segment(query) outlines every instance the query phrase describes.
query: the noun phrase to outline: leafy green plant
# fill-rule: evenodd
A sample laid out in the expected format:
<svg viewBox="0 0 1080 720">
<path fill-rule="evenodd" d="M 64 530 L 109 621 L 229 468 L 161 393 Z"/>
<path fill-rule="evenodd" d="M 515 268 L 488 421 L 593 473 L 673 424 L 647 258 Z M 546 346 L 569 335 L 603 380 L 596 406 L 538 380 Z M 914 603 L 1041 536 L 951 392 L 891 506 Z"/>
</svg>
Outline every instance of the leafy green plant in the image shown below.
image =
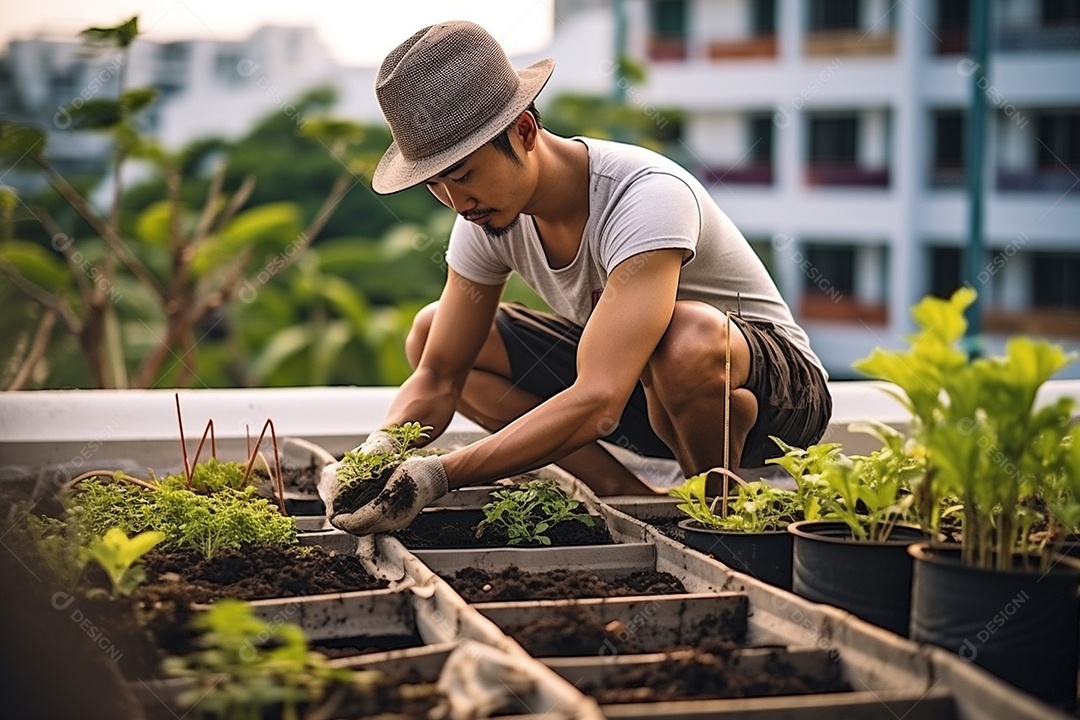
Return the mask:
<svg viewBox="0 0 1080 720">
<path fill-rule="evenodd" d="M 167 547 L 190 547 L 210 558 L 225 548 L 236 549 L 251 543 L 295 543 L 297 533 L 294 519 L 282 514 L 250 485 L 238 490 L 227 486 L 208 494 L 188 490 L 184 475 L 171 475 L 161 479 L 136 484 L 99 476 L 80 483 L 78 491 L 65 501 L 69 521 L 85 540 L 104 536 L 111 528 L 118 528 L 128 535 L 153 530 L 164 534 L 163 545 Z"/>
<path fill-rule="evenodd" d="M 357 124 L 313 118 L 299 127 L 310 145 L 329 150 L 336 172 L 322 202 L 305 226 L 299 207 L 294 202 L 264 202 L 248 207 L 256 186 L 254 174 L 229 181 L 225 164 L 218 162 L 205 184 L 196 168 L 206 165 L 211 151 L 204 145 L 201 155 L 170 151 L 144 132 L 141 117 L 157 101 L 158 89 L 126 86 L 131 46 L 140 33 L 137 15 L 114 27 L 92 28 L 82 33 L 96 51 L 114 53 L 118 91 L 115 97 L 78 98 L 60 111 L 74 132 L 93 132 L 109 138 L 112 150 L 108 168 L 111 196 L 103 210 L 90 200 L 90 191 L 64 175 L 49 157 L 47 134 L 35 125 L 0 119 L 0 163 L 39 174 L 52 191 L 46 200 L 77 217 L 73 223 L 44 207 L 33 207 L 29 214 L 51 239 L 52 252 L 45 243 L 11 237 L 9 223 L 0 226 L 0 270 L 22 295 L 41 310 L 33 351 L 23 352 L 12 388 L 25 383 L 35 370 L 51 371 L 44 354 L 57 322 L 77 344 L 91 380 L 98 387 L 152 387 L 167 379 L 180 386 L 194 378 L 194 362 L 172 363 L 175 357 L 195 355 L 206 319 L 222 313 L 238 298 L 249 302 L 267 282 L 301 259 L 356 180 L 354 151 L 364 132 Z M 164 194 L 131 218 L 126 211 L 125 165 L 134 160 L 159 177 Z M 203 185 L 204 196 L 200 206 L 189 206 L 194 185 Z"/>
<path fill-rule="evenodd" d="M 785 451 L 785 456 L 768 461 L 786 468 L 802 488 L 815 487 L 814 504 L 821 509 L 817 519 L 839 519 L 847 525 L 856 540 L 874 542 L 886 540 L 897 523 L 915 523 L 916 515 L 911 485 L 923 476 L 923 462 L 920 455 L 909 452 L 902 434 L 880 422 L 853 423 L 848 429 L 871 434 L 882 442 L 882 447 L 865 456 L 844 454 L 839 445 L 830 443 L 805 449 L 794 448 L 774 438 Z"/>
<path fill-rule="evenodd" d="M 195 616 L 192 622 L 193 629 L 201 634 L 197 640 L 198 650 L 186 656 L 167 658 L 162 665 L 167 675 L 194 679 L 196 685 L 181 695 L 180 703 L 196 710 L 200 716 L 210 715 L 221 720 L 243 720 L 260 717 L 269 706 L 281 706 L 281 718 L 296 720 L 301 705 L 318 705 L 332 685 L 359 686 L 363 683 L 373 684 L 381 675 L 375 671 L 355 673 L 346 669 L 333 668 L 322 654 L 309 650 L 303 630 L 293 623 L 267 623 L 256 617 L 248 603 L 226 599 L 217 602 L 208 610 Z"/>
<path fill-rule="evenodd" d="M 915 502 L 921 507 L 940 508 L 944 497 L 956 497 L 962 506 L 962 561 L 983 568 L 1011 569 L 1016 555 L 1026 558 L 1041 550 L 1043 567 L 1050 565 L 1052 547 L 1070 527 L 1063 527 L 1055 512 L 1076 522 L 1080 483 L 1080 460 L 1075 449 L 1080 433 L 1071 423 L 1074 400 L 1068 397 L 1036 408 L 1037 394 L 1042 385 L 1076 358 L 1055 345 L 1021 336 L 1008 340 L 1003 355 L 971 358 L 959 347 L 967 326 L 963 311 L 975 300 L 975 290 L 961 287 L 949 300 L 926 297 L 911 311 L 919 329 L 902 351 L 878 348 L 853 366 L 870 377 L 894 384 L 893 394 L 912 412 L 911 435 L 925 454 L 926 464 Z M 1040 517 L 1030 507 L 1053 502 L 1052 513 L 1041 519 L 1057 529 L 1055 541 L 1034 541 L 1031 532 Z"/>
<path fill-rule="evenodd" d="M 676 507 L 702 526 L 731 532 L 758 533 L 783 530 L 787 525 L 800 517 L 800 512 L 797 495 L 794 491 L 774 487 L 762 480 L 741 484 L 737 487 L 737 494 L 728 502 L 726 515 L 716 513 L 716 505 L 721 498 L 715 497 L 710 501 L 706 495 L 706 472 L 686 479 L 682 485 L 669 490 L 669 494 L 683 501 Z"/>
<path fill-rule="evenodd" d="M 145 531 L 130 538 L 119 528 L 111 528 L 102 538 L 91 545 L 88 550 L 89 558 L 95 561 L 106 573 L 111 583 L 113 597 L 129 596 L 136 586 L 145 579 L 145 571 L 141 566 L 135 565 L 147 552 L 165 539 L 165 534 L 157 531 Z"/>
<path fill-rule="evenodd" d="M 569 496 L 552 478 L 537 478 L 508 489 L 491 492 L 493 500 L 483 506 L 484 519 L 477 525 L 476 536 L 480 538 L 490 525 L 505 529 L 511 545 L 524 544 L 551 545 L 551 540 L 545 533 L 559 523 L 577 520 L 590 527 L 595 525 L 595 519 L 586 512 L 579 512 L 580 502 Z"/>
<path fill-rule="evenodd" d="M 343 457 L 337 475 L 339 482 L 347 486 L 353 485 L 380 477 L 385 468 L 399 463 L 415 452 L 413 445 L 417 442 L 428 437 L 431 426 L 424 426 L 417 422 L 406 422 L 399 426 L 390 426 L 382 430 L 395 439 L 398 449 L 384 453 L 368 453 L 357 450 L 346 452 Z"/>
</svg>

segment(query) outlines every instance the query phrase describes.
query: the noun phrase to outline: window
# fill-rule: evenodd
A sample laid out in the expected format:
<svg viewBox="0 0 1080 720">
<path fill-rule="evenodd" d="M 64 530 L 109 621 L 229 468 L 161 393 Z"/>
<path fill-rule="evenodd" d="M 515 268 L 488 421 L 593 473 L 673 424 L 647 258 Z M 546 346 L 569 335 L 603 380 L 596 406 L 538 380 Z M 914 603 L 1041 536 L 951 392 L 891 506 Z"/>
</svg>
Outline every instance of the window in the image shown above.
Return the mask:
<svg viewBox="0 0 1080 720">
<path fill-rule="evenodd" d="M 814 117 L 810 119 L 810 138 L 809 149 L 811 162 L 854 163 L 857 158 L 857 133 L 858 125 L 857 118 L 853 116 L 844 117 Z"/>
<path fill-rule="evenodd" d="M 946 299 L 951 297 L 952 293 L 962 285 L 962 262 L 963 254 L 960 248 L 954 247 L 937 247 L 930 249 L 930 280 L 929 293 L 935 296 Z"/>
<path fill-rule="evenodd" d="M 813 0 L 810 9 L 810 30 L 815 31 L 859 28 L 859 0 Z"/>
<path fill-rule="evenodd" d="M 1052 308 L 1080 310 L 1080 284 L 1076 280 L 1080 275 L 1080 253 L 1056 252 L 1040 252 L 1034 254 L 1032 266 L 1033 276 L 1033 305 L 1038 308 Z"/>
<path fill-rule="evenodd" d="M 752 32 L 757 35 L 768 35 L 776 33 L 776 0 L 753 0 L 751 10 L 751 24 Z"/>
<path fill-rule="evenodd" d="M 1062 170 L 1080 167 L 1080 111 L 1042 114 L 1037 119 L 1037 162 L 1039 170 Z"/>
<path fill-rule="evenodd" d="M 965 117 L 962 110 L 944 110 L 934 113 L 932 120 L 933 138 L 933 152 L 930 178 L 933 185 L 953 187 L 963 185 L 965 176 Z"/>
<path fill-rule="evenodd" d="M 811 294 L 815 293 L 853 295 L 855 287 L 855 248 L 850 246 L 808 245 L 806 249 L 807 268 L 803 275 L 803 288 L 805 293 Z"/>
<path fill-rule="evenodd" d="M 651 4 L 651 14 L 653 34 L 658 37 L 674 39 L 683 39 L 686 31 L 686 5 L 685 0 L 654 0 Z"/>
<path fill-rule="evenodd" d="M 1042 0 L 1042 20 L 1044 25 L 1073 25 L 1080 24 L 1080 3 L 1075 0 Z"/>
<path fill-rule="evenodd" d="M 752 165 L 771 165 L 773 153 L 773 119 L 771 115 L 758 115 L 749 117 L 749 155 Z"/>
</svg>

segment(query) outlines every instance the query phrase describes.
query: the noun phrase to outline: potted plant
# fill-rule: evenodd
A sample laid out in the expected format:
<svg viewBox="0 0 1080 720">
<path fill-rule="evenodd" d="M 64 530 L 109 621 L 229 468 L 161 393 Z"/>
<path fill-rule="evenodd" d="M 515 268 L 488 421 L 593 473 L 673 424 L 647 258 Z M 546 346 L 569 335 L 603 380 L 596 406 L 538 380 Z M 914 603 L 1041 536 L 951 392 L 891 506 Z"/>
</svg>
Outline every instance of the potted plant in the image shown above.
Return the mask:
<svg viewBox="0 0 1080 720">
<path fill-rule="evenodd" d="M 1072 360 L 1059 346 L 1025 337 L 1010 338 L 1003 355 L 971 358 L 958 346 L 967 326 L 963 313 L 975 298 L 974 290 L 961 288 L 948 300 L 925 298 L 912 311 L 919 328 L 904 351 L 877 349 L 854 367 L 871 377 L 893 383 L 897 397 L 912 411 L 911 432 L 927 456 L 919 501 L 929 507 L 939 506 L 943 497 L 955 496 L 962 506 L 959 546 L 921 542 L 908 549 L 915 560 L 910 628 L 912 638 L 945 647 L 1049 702 L 1071 707 L 1075 704 L 1077 664 L 1077 595 L 1080 573 L 1057 553 L 1062 538 L 1075 528 L 1080 490 L 1080 429 L 1072 424 L 1073 398 L 1037 406 L 1037 395 L 1042 385 Z"/>
<path fill-rule="evenodd" d="M 795 491 L 771 486 L 763 480 L 738 484 L 736 495 L 725 502 L 721 496 L 709 499 L 706 493 L 707 472 L 689 478 L 683 485 L 670 489 L 669 494 L 681 500 L 678 509 L 689 516 L 679 521 L 678 526 L 685 534 L 686 544 L 702 552 L 713 555 L 728 566 L 779 587 L 791 590 L 792 574 L 792 536 L 786 532 L 787 525 L 803 515 L 803 500 L 810 496 L 805 488 Z"/>
<path fill-rule="evenodd" d="M 922 477 L 922 457 L 909 449 L 902 434 L 880 423 L 854 423 L 849 429 L 868 433 L 879 439 L 883 446 L 867 455 L 845 455 L 838 444 L 821 444 L 802 449 L 781 444 L 787 453 L 772 461 L 788 470 L 801 486 L 817 487 L 821 510 L 819 518 L 796 521 L 786 528 L 792 537 L 792 590 L 813 601 L 826 603 L 846 610 L 870 622 L 903 635 L 908 630 L 912 562 L 906 551 L 908 545 L 927 536 L 917 525 L 912 485 Z"/>
</svg>

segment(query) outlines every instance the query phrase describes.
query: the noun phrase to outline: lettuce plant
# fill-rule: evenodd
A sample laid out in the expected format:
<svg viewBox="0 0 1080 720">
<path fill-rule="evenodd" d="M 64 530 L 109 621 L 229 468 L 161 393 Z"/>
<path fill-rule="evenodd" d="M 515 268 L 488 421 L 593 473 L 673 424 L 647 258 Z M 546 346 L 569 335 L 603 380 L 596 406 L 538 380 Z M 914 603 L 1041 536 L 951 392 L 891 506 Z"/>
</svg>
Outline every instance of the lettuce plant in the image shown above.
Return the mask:
<svg viewBox="0 0 1080 720">
<path fill-rule="evenodd" d="M 727 515 L 715 513 L 716 497 L 710 502 L 706 496 L 706 472 L 686 479 L 682 485 L 669 490 L 670 495 L 681 500 L 678 509 L 704 527 L 732 532 L 757 533 L 782 530 L 801 515 L 796 491 L 773 487 L 763 480 L 740 484 L 735 497 L 727 504 Z"/>
</svg>

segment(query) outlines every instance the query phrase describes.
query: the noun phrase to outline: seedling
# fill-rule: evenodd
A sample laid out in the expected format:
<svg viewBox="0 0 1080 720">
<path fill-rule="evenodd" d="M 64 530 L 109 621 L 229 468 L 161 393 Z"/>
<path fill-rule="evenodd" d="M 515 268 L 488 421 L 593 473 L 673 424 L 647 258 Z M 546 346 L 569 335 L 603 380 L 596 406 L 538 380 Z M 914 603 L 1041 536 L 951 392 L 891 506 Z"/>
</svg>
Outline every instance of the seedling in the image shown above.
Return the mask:
<svg viewBox="0 0 1080 720">
<path fill-rule="evenodd" d="M 384 453 L 365 453 L 357 449 L 345 453 L 337 473 L 338 481 L 347 486 L 382 477 L 385 468 L 395 466 L 415 452 L 413 445 L 418 441 L 429 437 L 428 432 L 433 429 L 432 426 L 424 426 L 417 422 L 408 422 L 398 426 L 390 426 L 383 430 L 396 441 L 397 449 Z"/>
<path fill-rule="evenodd" d="M 145 579 L 145 569 L 135 564 L 150 550 L 165 539 L 164 533 L 153 531 L 142 532 L 130 538 L 119 528 L 111 528 L 102 538 L 91 545 L 88 551 L 89 558 L 95 561 L 106 573 L 112 584 L 112 597 L 129 596 L 136 586 Z"/>
<path fill-rule="evenodd" d="M 799 505 L 794 491 L 773 487 L 761 480 L 739 485 L 736 496 L 727 504 L 727 516 L 715 512 L 716 497 L 710 502 L 706 496 L 706 484 L 707 472 L 688 478 L 684 484 L 668 491 L 670 495 L 683 501 L 676 507 L 702 526 L 731 532 L 758 533 L 782 530 L 799 517 Z"/>
<path fill-rule="evenodd" d="M 904 438 L 899 432 L 880 423 L 855 423 L 848 430 L 869 433 L 882 441 L 882 447 L 866 456 L 844 454 L 836 444 L 795 448 L 776 440 L 786 452 L 783 457 L 768 461 L 782 466 L 790 472 L 807 498 L 812 487 L 823 519 L 839 519 L 847 525 L 854 539 L 873 542 L 887 540 L 898 522 L 916 522 L 916 511 L 911 487 L 924 473 L 924 458 L 906 447 Z"/>
<path fill-rule="evenodd" d="M 162 665 L 170 676 L 194 678 L 195 686 L 181 695 L 180 702 L 187 707 L 223 720 L 263 717 L 262 710 L 271 706 L 281 706 L 281 718 L 295 719 L 302 704 L 318 705 L 331 685 L 374 685 L 381 675 L 376 671 L 356 672 L 331 667 L 326 657 L 309 649 L 303 630 L 293 623 L 277 622 L 268 624 L 256 617 L 247 603 L 226 598 L 217 602 L 208 610 L 197 615 L 192 622 L 192 627 L 201 634 L 196 642 L 200 649 L 184 657 L 167 658 Z"/>
<path fill-rule="evenodd" d="M 492 492 L 493 500 L 482 507 L 485 518 L 477 526 L 476 537 L 481 537 L 488 526 L 496 525 L 505 528 L 511 545 L 524 544 L 551 545 L 551 540 L 545 533 L 559 523 L 576 520 L 590 527 L 595 525 L 593 517 L 586 512 L 578 512 L 579 502 L 568 495 L 553 479 L 539 478 L 528 481 L 510 489 Z"/>
</svg>

